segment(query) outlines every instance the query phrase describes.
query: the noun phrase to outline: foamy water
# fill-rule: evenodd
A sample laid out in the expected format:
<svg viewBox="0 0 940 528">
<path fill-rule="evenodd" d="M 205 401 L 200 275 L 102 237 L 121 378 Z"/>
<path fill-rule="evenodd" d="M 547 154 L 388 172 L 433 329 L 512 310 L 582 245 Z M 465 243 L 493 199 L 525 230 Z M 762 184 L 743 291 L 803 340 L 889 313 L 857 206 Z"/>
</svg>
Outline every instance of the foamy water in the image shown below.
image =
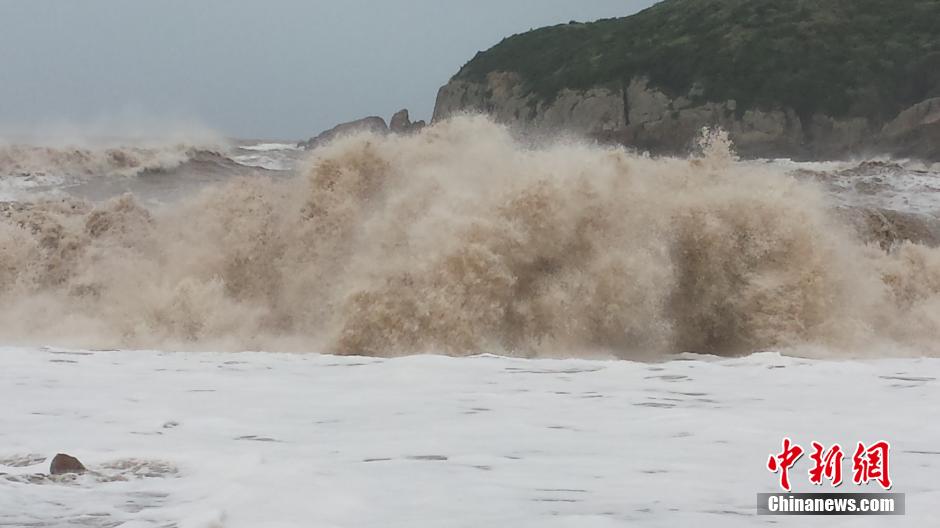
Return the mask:
<svg viewBox="0 0 940 528">
<path fill-rule="evenodd" d="M 797 163 L 787 160 L 752 161 L 756 164 L 766 163 L 798 177 L 811 178 L 821 182 L 835 203 L 849 206 L 874 207 L 906 213 L 935 216 L 940 215 L 940 171 L 935 165 L 908 160 L 873 160 L 842 162 Z"/>
<path fill-rule="evenodd" d="M 304 150 L 295 143 L 256 143 L 258 144 L 243 145 L 239 147 L 244 150 L 264 152 L 283 151 L 299 151 Z"/>
<path fill-rule="evenodd" d="M 295 143 L 262 143 L 243 144 L 238 146 L 238 153 L 232 156 L 233 160 L 242 165 L 277 171 L 288 171 L 294 169 L 299 161 L 303 156 L 303 149 Z"/>
<path fill-rule="evenodd" d="M 702 155 L 688 159 L 648 159 L 619 149 L 567 142 L 528 148 L 515 141 L 507 130 L 482 117 L 460 117 L 411 136 L 354 135 L 314 150 L 294 172 L 233 174 L 214 160 L 213 178 L 161 207 L 150 207 L 137 192 L 101 202 L 71 199 L 5 206 L 0 229 L 3 263 L 0 267 L 0 338 L 9 343 L 53 343 L 86 347 L 301 350 L 388 356 L 434 351 L 463 355 L 488 351 L 521 356 L 593 355 L 643 359 L 680 351 L 739 354 L 775 348 L 820 345 L 831 354 L 863 355 L 877 343 L 904 354 L 937 354 L 940 335 L 940 251 L 910 242 L 885 249 L 868 245 L 836 214 L 839 177 L 798 173 L 774 163 L 736 162 L 720 134 L 707 141 Z M 264 144 L 250 151 L 254 154 L 289 151 Z"/>
<path fill-rule="evenodd" d="M 95 352 L 3 348 L 0 378 L 0 526 L 184 528 L 329 527 L 335 526 L 420 528 L 502 526 L 545 528 L 817 526 L 884 527 L 886 517 L 756 517 L 755 493 L 778 491 L 778 476 L 766 471 L 767 458 L 787 435 L 800 445 L 892 441 L 890 468 L 895 492 L 907 494 L 907 516 L 888 518 L 890 526 L 937 526 L 940 427 L 934 419 L 939 360 L 815 361 L 765 354 L 735 359 L 683 355 L 655 365 L 625 361 L 529 360 L 494 357 L 451 358 L 430 356 L 384 359 L 260 353 Z M 92 471 L 85 475 L 48 476 L 49 458 L 60 451 L 76 456 Z M 807 454 L 790 473 L 795 492 L 832 491 L 809 484 Z M 851 484 L 851 462 L 847 457 L 842 492 L 881 490 Z"/>
</svg>

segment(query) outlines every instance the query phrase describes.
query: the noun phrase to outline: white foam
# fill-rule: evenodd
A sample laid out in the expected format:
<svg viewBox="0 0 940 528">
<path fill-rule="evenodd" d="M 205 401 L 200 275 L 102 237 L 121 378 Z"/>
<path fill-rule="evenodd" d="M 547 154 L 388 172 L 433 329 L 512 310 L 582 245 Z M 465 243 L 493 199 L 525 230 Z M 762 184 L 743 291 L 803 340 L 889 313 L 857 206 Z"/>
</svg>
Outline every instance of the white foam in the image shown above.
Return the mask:
<svg viewBox="0 0 940 528">
<path fill-rule="evenodd" d="M 294 168 L 303 149 L 292 143 L 258 143 L 258 144 L 238 146 L 239 150 L 251 152 L 248 154 L 243 154 L 232 156 L 232 160 L 241 165 L 279 171 L 286 171 Z"/>
<path fill-rule="evenodd" d="M 777 491 L 777 477 L 764 469 L 768 455 L 777 452 L 785 435 L 802 444 L 887 440 L 893 443 L 891 470 L 896 492 L 907 492 L 907 517 L 894 520 L 905 526 L 936 526 L 940 487 L 934 478 L 940 468 L 940 422 L 926 418 L 934 414 L 940 359 L 899 359 L 856 362 L 818 361 L 763 353 L 739 360 L 687 355 L 662 364 L 608 361 L 511 359 L 493 356 L 462 358 L 423 356 L 393 359 L 252 353 L 97 352 L 82 356 L 53 350 L 0 348 L 0 461 L 66 452 L 102 474 L 55 481 L 24 476 L 48 471 L 48 460 L 17 468 L 1 465 L 0 502 L 0 525 L 9 526 L 181 526 L 206 527 L 407 526 L 413 528 L 449 526 L 654 526 L 747 527 L 755 525 L 755 493 Z M 780 526 L 882 526 L 883 517 L 853 518 L 833 525 L 832 518 L 775 517 Z M 808 484 L 808 455 L 790 475 L 796 491 L 830 491 Z M 860 491 L 851 482 L 851 461 L 846 461 L 849 480 L 839 491 Z"/>
<path fill-rule="evenodd" d="M 20 176 L 0 176 L 0 202 L 20 201 L 31 198 L 34 199 L 40 196 L 55 194 L 61 190 L 56 188 L 69 184 L 64 176 L 54 175 L 36 174 L 38 175 Z"/>
<path fill-rule="evenodd" d="M 293 168 L 295 161 L 287 158 L 256 154 L 249 155 L 237 155 L 230 158 L 235 162 L 243 166 L 264 168 L 268 170 L 283 171 L 289 170 Z"/>
<path fill-rule="evenodd" d="M 243 145 L 238 148 L 244 150 L 265 152 L 282 150 L 293 151 L 303 150 L 295 143 L 258 143 L 260 144 L 248 145 Z"/>
<path fill-rule="evenodd" d="M 871 160 L 799 162 L 788 159 L 768 160 L 755 160 L 744 162 L 755 167 L 770 166 L 783 172 L 788 172 L 798 176 L 810 175 L 824 183 L 834 203 L 846 206 L 879 208 L 907 213 L 940 215 L 940 166 L 913 160 L 871 159 Z"/>
<path fill-rule="evenodd" d="M 839 190 L 834 194 L 837 200 L 847 205 L 873 207 L 919 214 L 940 214 L 940 173 L 901 170 L 891 175 L 873 174 L 857 176 L 838 175 L 830 180 L 830 184 Z"/>
</svg>

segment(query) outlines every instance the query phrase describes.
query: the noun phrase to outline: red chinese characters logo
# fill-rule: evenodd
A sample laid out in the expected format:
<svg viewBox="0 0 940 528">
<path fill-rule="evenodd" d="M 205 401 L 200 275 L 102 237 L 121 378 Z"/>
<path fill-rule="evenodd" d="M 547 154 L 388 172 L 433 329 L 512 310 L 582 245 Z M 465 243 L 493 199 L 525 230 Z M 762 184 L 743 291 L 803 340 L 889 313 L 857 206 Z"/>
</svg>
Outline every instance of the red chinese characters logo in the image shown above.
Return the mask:
<svg viewBox="0 0 940 528">
<path fill-rule="evenodd" d="M 892 486 L 889 471 L 889 460 L 890 444 L 885 441 L 879 441 L 867 447 L 860 441 L 852 458 L 853 482 L 857 485 L 865 485 L 872 481 L 876 482 L 888 491 Z M 822 485 L 824 480 L 828 480 L 834 488 L 840 486 L 843 481 L 843 462 L 846 456 L 839 444 L 834 444 L 827 449 L 824 445 L 814 441 L 810 455 L 812 466 L 808 472 L 810 484 Z M 788 492 L 792 490 L 789 472 L 804 454 L 804 448 L 792 442 L 790 438 L 783 438 L 782 451 L 769 457 L 766 469 L 780 476 L 780 487 Z"/>
<path fill-rule="evenodd" d="M 770 455 L 767 466 L 768 470 L 774 473 L 780 473 L 780 484 L 783 489 L 787 491 L 791 491 L 788 472 L 795 464 L 803 454 L 803 449 L 799 446 L 791 443 L 790 438 L 784 438 L 783 443 L 783 449 L 781 453 L 777 455 Z"/>
<path fill-rule="evenodd" d="M 814 464 L 813 468 L 809 470 L 810 482 L 817 485 L 822 485 L 823 478 L 830 480 L 833 487 L 837 487 L 841 485 L 842 481 L 842 466 L 844 455 L 839 444 L 834 444 L 829 450 L 824 452 L 824 446 L 814 441 L 812 444 L 814 451 L 810 457 Z"/>
<path fill-rule="evenodd" d="M 860 485 L 867 484 L 871 481 L 877 481 L 886 491 L 893 487 L 890 478 L 888 465 L 890 446 L 886 441 L 879 441 L 866 449 L 863 443 L 859 442 L 853 458 L 853 480 L 855 484 Z"/>
</svg>

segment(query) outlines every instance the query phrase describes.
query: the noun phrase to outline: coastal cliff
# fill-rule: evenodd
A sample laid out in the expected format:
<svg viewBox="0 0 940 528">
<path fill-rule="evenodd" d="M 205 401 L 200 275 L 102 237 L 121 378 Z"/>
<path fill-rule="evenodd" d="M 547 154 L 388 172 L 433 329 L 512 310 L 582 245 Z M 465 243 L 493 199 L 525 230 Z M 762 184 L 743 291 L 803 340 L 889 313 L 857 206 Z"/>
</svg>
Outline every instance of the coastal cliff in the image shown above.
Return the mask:
<svg viewBox="0 0 940 528">
<path fill-rule="evenodd" d="M 434 113 L 435 121 L 460 112 L 483 112 L 506 124 L 529 131 L 567 131 L 662 154 L 687 152 L 703 126 L 719 126 L 730 132 L 740 155 L 751 157 L 788 157 L 814 159 L 885 154 L 940 160 L 940 32 L 940 2 L 917 0 L 878 2 L 727 0 L 667 0 L 633 16 L 584 24 L 572 23 L 515 35 L 469 61 L 439 92 Z"/>
</svg>

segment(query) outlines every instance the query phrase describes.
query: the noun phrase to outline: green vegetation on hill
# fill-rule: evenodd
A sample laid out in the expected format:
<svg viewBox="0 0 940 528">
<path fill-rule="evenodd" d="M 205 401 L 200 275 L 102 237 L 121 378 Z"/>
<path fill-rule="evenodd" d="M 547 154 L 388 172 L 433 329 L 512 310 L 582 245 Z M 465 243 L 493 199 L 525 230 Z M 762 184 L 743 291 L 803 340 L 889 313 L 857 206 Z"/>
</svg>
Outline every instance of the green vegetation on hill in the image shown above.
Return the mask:
<svg viewBox="0 0 940 528">
<path fill-rule="evenodd" d="M 736 100 L 739 108 L 794 108 L 803 118 L 818 112 L 835 117 L 862 116 L 879 120 L 889 118 L 908 106 L 929 97 L 940 96 L 940 0 L 666 0 L 636 15 L 584 24 L 574 23 L 540 29 L 511 37 L 469 61 L 455 78 L 480 82 L 492 71 L 514 71 L 524 76 L 529 91 L 551 101 L 561 88 L 584 89 L 600 85 L 618 85 L 636 76 L 647 75 L 652 84 L 675 96 L 688 94 L 696 82 L 702 87 L 701 98 L 712 101 Z"/>
</svg>

